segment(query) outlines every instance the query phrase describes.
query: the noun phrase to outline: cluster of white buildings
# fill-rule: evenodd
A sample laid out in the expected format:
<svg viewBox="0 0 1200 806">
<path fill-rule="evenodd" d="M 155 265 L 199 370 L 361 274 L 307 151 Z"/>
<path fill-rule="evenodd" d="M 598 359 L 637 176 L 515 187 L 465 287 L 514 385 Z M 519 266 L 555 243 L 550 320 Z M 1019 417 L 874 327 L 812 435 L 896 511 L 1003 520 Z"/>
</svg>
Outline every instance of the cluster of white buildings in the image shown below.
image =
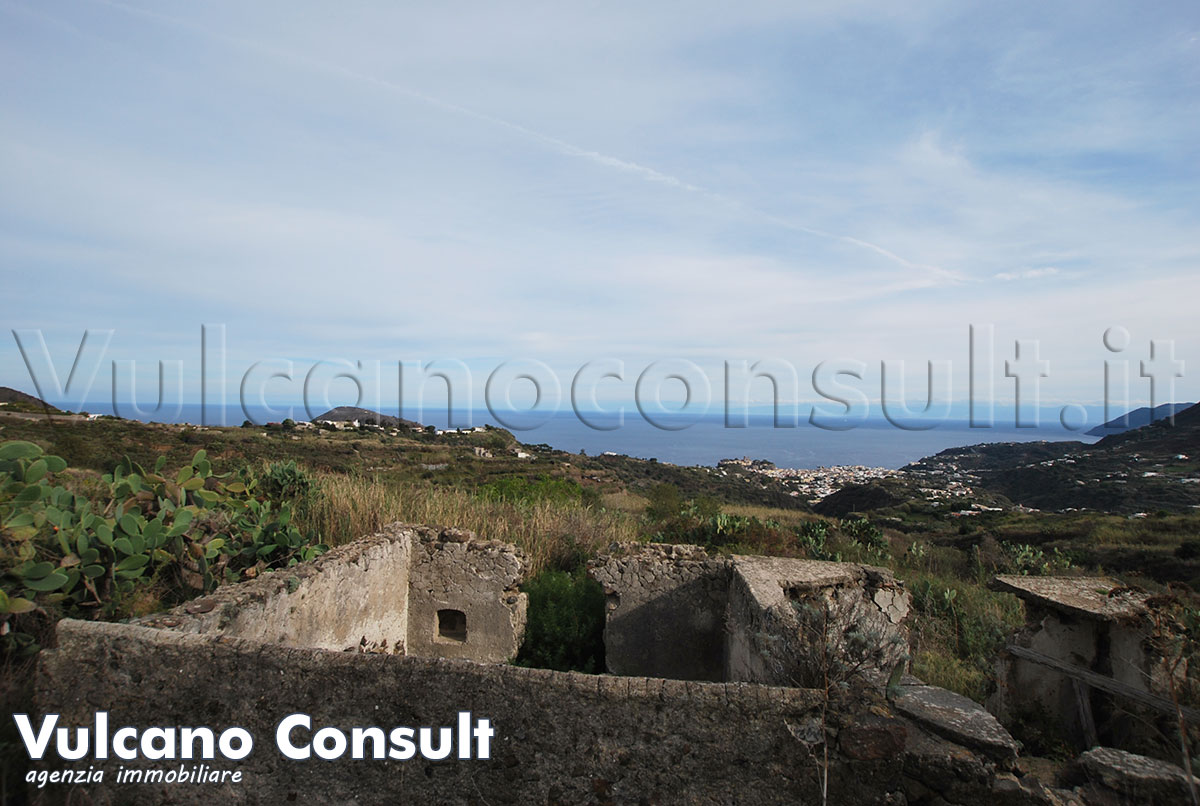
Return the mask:
<svg viewBox="0 0 1200 806">
<path fill-rule="evenodd" d="M 746 458 L 739 459 L 725 459 L 718 462 L 718 469 L 724 476 L 729 468 L 737 468 L 781 481 L 791 489 L 791 495 L 795 497 L 804 496 L 811 504 L 847 486 L 866 483 L 870 480 L 902 476 L 903 472 L 882 467 L 844 466 L 820 467 L 816 469 L 779 468 L 769 461 Z"/>
</svg>

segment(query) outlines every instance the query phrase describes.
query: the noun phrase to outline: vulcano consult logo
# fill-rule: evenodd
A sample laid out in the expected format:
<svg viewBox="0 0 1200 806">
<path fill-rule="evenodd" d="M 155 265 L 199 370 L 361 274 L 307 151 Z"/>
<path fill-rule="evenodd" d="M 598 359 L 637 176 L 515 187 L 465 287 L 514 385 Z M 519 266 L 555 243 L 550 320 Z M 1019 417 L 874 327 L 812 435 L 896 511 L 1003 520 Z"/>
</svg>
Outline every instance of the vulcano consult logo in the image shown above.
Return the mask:
<svg viewBox="0 0 1200 806">
<path fill-rule="evenodd" d="M 235 726 L 225 728 L 160 726 L 143 728 L 127 726 L 111 729 L 108 711 L 96 711 L 91 726 L 59 727 L 60 714 L 45 714 L 35 730 L 29 714 L 14 714 L 14 720 L 31 761 L 44 761 L 51 746 L 63 761 L 150 761 L 195 763 L 151 768 L 127 768 L 122 765 L 106 772 L 118 783 L 240 783 L 243 777 L 240 770 L 218 769 L 201 762 L 240 761 L 254 752 L 255 738 L 246 728 Z M 387 727 L 373 726 L 351 727 L 348 731 L 331 725 L 314 729 L 310 714 L 293 713 L 280 720 L 274 732 L 275 747 L 285 757 L 294 761 L 352 759 L 396 760 L 490 759 L 491 740 L 495 733 L 488 718 L 474 718 L 470 712 L 462 711 L 453 726 Z M 103 783 L 106 769 L 88 768 L 30 771 L 27 781 L 40 787 L 48 783 Z"/>
</svg>

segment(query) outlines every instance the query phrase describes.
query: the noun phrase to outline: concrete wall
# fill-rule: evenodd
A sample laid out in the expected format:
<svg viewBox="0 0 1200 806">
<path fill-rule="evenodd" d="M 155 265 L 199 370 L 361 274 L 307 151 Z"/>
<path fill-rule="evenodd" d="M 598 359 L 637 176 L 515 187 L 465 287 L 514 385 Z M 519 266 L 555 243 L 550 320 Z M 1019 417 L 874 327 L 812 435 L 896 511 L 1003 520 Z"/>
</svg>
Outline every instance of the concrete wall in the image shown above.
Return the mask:
<svg viewBox="0 0 1200 806">
<path fill-rule="evenodd" d="M 1074 687 L 1071 679 L 1044 666 L 1002 654 L 997 661 L 997 690 L 988 700 L 988 708 L 1005 722 L 1042 714 L 1061 725 L 1065 735 L 1080 737 L 1081 748 L 1083 733 Z M 1026 606 L 1030 624 L 1014 635 L 1013 640 L 1038 652 L 1087 669 L 1092 669 L 1096 663 L 1097 634 L 1104 625 L 1083 617 L 1050 612 L 1031 604 Z"/>
<path fill-rule="evenodd" d="M 524 556 L 511 545 L 478 539 L 470 532 L 393 523 L 377 533 L 331 551 L 313 561 L 234 585 L 221 586 L 213 593 L 168 612 L 139 620 L 142 625 L 180 632 L 214 634 L 288 646 L 461 658 L 484 662 L 506 662 L 515 657 L 524 635 L 527 597 L 517 590 L 524 569 Z M 466 629 L 462 641 L 455 632 L 439 635 L 438 610 L 453 611 L 465 617 Z"/>
<path fill-rule="evenodd" d="M 243 771 L 242 784 L 120 785 L 113 780 L 116 768 L 176 768 L 180 762 L 97 762 L 107 773 L 103 784 L 40 790 L 46 803 L 202 803 L 677 804 L 821 803 L 817 786 L 821 741 L 830 738 L 830 803 L 895 804 L 937 791 L 940 803 L 988 803 L 997 778 L 995 764 L 890 713 L 885 702 L 862 693 L 822 715 L 821 695 L 810 690 L 574 674 L 445 660 L 313 650 L 129 625 L 71 621 L 58 624 L 58 648 L 41 653 L 36 700 L 41 713 L 60 713 L 62 726 L 89 726 L 96 710 L 108 710 L 111 725 L 245 727 L 255 738 L 255 749 L 244 761 L 214 761 L 215 768 Z M 286 714 L 309 713 L 316 728 L 451 726 L 462 709 L 491 720 L 496 732 L 491 760 L 287 760 L 274 745 L 274 728 Z M 1014 797 L 1004 803 L 1035 802 Z"/>
<path fill-rule="evenodd" d="M 695 546 L 638 545 L 611 555 L 590 569 L 590 574 L 602 585 L 607 596 L 607 618 L 604 638 L 607 669 L 613 674 L 659 677 L 675 679 L 719 681 L 725 679 L 725 615 L 731 570 L 727 558 L 714 557 Z"/>
<path fill-rule="evenodd" d="M 1169 701 L 1171 684 L 1162 677 L 1153 646 L 1154 603 L 1151 595 L 1104 576 L 1070 577 L 1046 577 L 999 575 L 992 582 L 993 588 L 1018 595 L 1026 604 L 1026 624 L 1010 639 L 1013 643 L 1087 671 L 1103 675 L 1138 692 L 1154 694 Z M 987 706 L 1005 722 L 1027 718 L 1041 718 L 1060 728 L 1066 737 L 1076 739 L 1076 749 L 1087 749 L 1073 677 L 1032 661 L 1001 652 L 996 661 L 997 689 Z M 1141 707 L 1127 697 L 1112 695 L 1084 686 L 1083 691 L 1090 708 L 1100 742 L 1159 755 L 1172 755 L 1177 751 L 1165 737 L 1175 732 L 1173 712 Z"/>
<path fill-rule="evenodd" d="M 784 628 L 779 622 L 778 613 L 768 609 L 764 609 L 745 578 L 739 575 L 731 575 L 729 597 L 725 616 L 727 625 L 724 680 L 733 681 L 762 682 L 776 679 L 781 676 L 776 669 L 780 662 L 777 651 L 764 636 L 780 636 Z"/>
</svg>

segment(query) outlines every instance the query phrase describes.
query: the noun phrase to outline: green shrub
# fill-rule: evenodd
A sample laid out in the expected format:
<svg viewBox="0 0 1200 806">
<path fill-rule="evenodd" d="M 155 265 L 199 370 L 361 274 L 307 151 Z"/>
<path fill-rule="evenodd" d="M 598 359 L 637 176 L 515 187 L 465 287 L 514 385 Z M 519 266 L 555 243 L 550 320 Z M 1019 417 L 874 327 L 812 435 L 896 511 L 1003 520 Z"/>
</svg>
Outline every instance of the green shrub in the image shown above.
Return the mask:
<svg viewBox="0 0 1200 806">
<path fill-rule="evenodd" d="M 1001 546 L 1007 556 L 1009 570 L 1020 575 L 1048 575 L 1072 568 L 1072 562 L 1069 556 L 1060 552 L 1056 546 L 1051 553 L 1047 553 L 1040 548 L 1031 545 L 1002 542 Z"/>
<path fill-rule="evenodd" d="M 662 521 L 678 517 L 682 510 L 683 504 L 678 488 L 668 483 L 659 483 L 648 492 L 649 503 L 645 511 L 646 517 L 652 521 Z"/>
<path fill-rule="evenodd" d="M 1013 631 L 1023 623 L 1023 605 L 1015 596 L 990 590 L 984 586 L 955 577 L 914 571 L 907 580 L 916 616 L 913 627 L 914 659 L 914 674 L 929 682 L 955 691 L 980 701 L 986 696 L 993 680 L 993 661 Z"/>
<path fill-rule="evenodd" d="M 890 559 L 890 546 L 881 529 L 865 518 L 839 521 L 838 530 L 851 539 L 853 543 L 860 547 L 869 561 L 880 562 Z"/>
<path fill-rule="evenodd" d="M 1173 552 L 1175 557 L 1182 560 L 1191 560 L 1200 557 L 1200 540 L 1184 540 Z"/>
<path fill-rule="evenodd" d="M 481 494 L 485 499 L 514 503 L 530 504 L 544 501 L 559 504 L 584 502 L 583 490 L 578 483 L 565 479 L 556 479 L 544 475 L 533 480 L 523 477 L 504 477 L 483 485 L 480 489 Z"/>
<path fill-rule="evenodd" d="M 840 559 L 836 552 L 830 550 L 827 543 L 829 535 L 829 524 L 824 521 L 810 521 L 794 528 L 797 542 L 806 557 L 819 560 L 831 560 Z"/>
<path fill-rule="evenodd" d="M 605 597 L 601 586 L 589 577 L 582 567 L 572 572 L 545 570 L 525 583 L 522 588 L 529 598 L 525 639 L 516 661 L 517 665 L 597 674 L 604 671 L 603 631 L 605 620 Z"/>
</svg>

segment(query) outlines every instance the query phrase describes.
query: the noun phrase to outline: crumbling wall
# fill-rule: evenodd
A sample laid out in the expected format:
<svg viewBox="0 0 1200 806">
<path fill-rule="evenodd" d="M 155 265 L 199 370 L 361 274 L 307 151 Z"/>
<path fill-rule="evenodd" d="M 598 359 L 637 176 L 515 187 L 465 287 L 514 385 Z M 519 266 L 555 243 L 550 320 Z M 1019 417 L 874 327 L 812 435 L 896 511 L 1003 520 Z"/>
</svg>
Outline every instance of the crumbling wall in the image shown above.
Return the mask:
<svg viewBox="0 0 1200 806">
<path fill-rule="evenodd" d="M 997 782 L 1021 783 L 1003 774 L 1011 750 L 971 749 L 972 735 L 931 732 L 922 721 L 897 715 L 884 700 L 865 691 L 832 703 L 813 690 L 564 673 L 458 661 L 303 649 L 130 625 L 65 620 L 59 624 L 57 648 L 40 656 L 36 695 L 39 712 L 60 714 L 61 726 L 90 726 L 96 710 L 108 710 L 110 725 L 244 727 L 254 737 L 254 751 L 241 761 L 216 760 L 209 767 L 243 772 L 238 784 L 117 784 L 116 768 L 178 768 L 179 762 L 99 760 L 94 766 L 105 771 L 104 782 L 40 790 L 47 802 L 132 803 L 368 803 L 515 804 L 736 803 L 741 804 L 818 803 L 825 742 L 829 742 L 829 803 L 891 804 L 925 802 L 964 804 L 991 802 Z M 289 760 L 275 747 L 275 728 L 286 715 L 310 715 L 313 728 L 292 738 L 305 742 L 320 728 L 424 726 L 455 726 L 460 710 L 489 719 L 495 731 L 489 759 L 408 760 Z M 1046 803 L 1017 786 L 1004 804 Z M 43 768 L 61 768 L 62 762 L 48 761 Z"/>
<path fill-rule="evenodd" d="M 365 643 L 402 653 L 408 630 L 409 563 L 415 533 L 411 527 L 394 523 L 377 533 L 332 550 L 313 561 L 282 570 L 265 573 L 253 580 L 219 587 L 215 592 L 164 613 L 141 619 L 140 624 L 183 632 L 208 633 L 290 646 L 342 650 Z"/>
<path fill-rule="evenodd" d="M 507 662 L 516 655 L 524 635 L 527 597 L 517 589 L 525 566 L 524 555 L 512 545 L 477 539 L 471 532 L 397 523 L 305 563 L 234 585 L 220 586 L 215 592 L 166 613 L 141 619 L 141 625 L 176 631 L 214 634 L 288 646 L 470 659 L 480 662 Z"/>
<path fill-rule="evenodd" d="M 425 657 L 465 658 L 483 662 L 508 662 L 516 656 L 523 638 L 526 620 L 527 596 L 518 590 L 525 564 L 523 555 L 512 546 L 498 541 L 479 541 L 467 530 L 424 530 L 414 545 L 409 583 L 408 654 Z"/>
<path fill-rule="evenodd" d="M 610 673 L 688 680 L 720 681 L 725 679 L 725 617 L 731 568 L 727 558 L 712 556 L 699 547 L 683 545 L 615 546 L 611 554 L 590 568 L 590 574 L 602 585 L 607 597 L 607 617 L 604 637 L 606 664 Z"/>
<path fill-rule="evenodd" d="M 757 556 L 735 556 L 727 617 L 728 642 L 726 679 L 780 685 L 817 685 L 829 675 L 844 677 L 864 672 L 888 669 L 906 659 L 909 595 L 888 570 L 852 564 Z"/>
<path fill-rule="evenodd" d="M 690 545 L 614 545 L 612 553 L 589 569 L 608 595 L 605 647 L 608 669 L 611 673 L 699 680 L 757 682 L 778 685 L 799 685 L 814 678 L 813 667 L 823 650 L 816 645 L 821 635 L 829 636 L 828 651 L 840 657 L 823 659 L 839 664 L 857 640 L 875 655 L 863 669 L 887 668 L 905 657 L 909 595 L 889 571 L 860 565 L 760 556 L 719 556 Z M 828 619 L 828 623 L 817 625 L 813 619 Z"/>
<path fill-rule="evenodd" d="M 1061 725 L 1065 735 L 1079 737 L 1083 741 L 1084 733 L 1074 686 L 1071 678 L 1040 665 L 1002 653 L 996 658 L 997 688 L 988 701 L 989 709 L 1009 725 L 1017 719 L 1044 718 Z M 1015 633 L 1010 640 L 1035 651 L 1089 670 L 1096 666 L 1098 634 L 1104 626 L 1093 620 L 1066 613 L 1056 613 L 1031 604 L 1027 606 L 1027 625 Z"/>
<path fill-rule="evenodd" d="M 1101 675 L 1136 692 L 1162 696 L 1168 695 L 1165 684 L 1156 687 L 1155 666 L 1149 646 L 1150 633 L 1145 594 L 1129 589 L 1106 577 L 1036 577 L 998 576 L 992 586 L 1018 596 L 1026 602 L 1026 624 L 1011 637 L 1011 644 L 1083 671 Z M 1090 720 L 1101 742 L 1123 744 L 1130 742 L 1140 746 L 1157 740 L 1154 724 L 1165 715 L 1137 707 L 1136 703 L 1080 684 L 1078 679 L 1032 659 L 1004 652 L 996 659 L 997 687 L 987 706 L 1006 723 L 1026 719 L 1043 720 L 1060 727 L 1064 736 L 1076 738 L 1076 749 L 1088 749 L 1086 720 Z"/>
</svg>

